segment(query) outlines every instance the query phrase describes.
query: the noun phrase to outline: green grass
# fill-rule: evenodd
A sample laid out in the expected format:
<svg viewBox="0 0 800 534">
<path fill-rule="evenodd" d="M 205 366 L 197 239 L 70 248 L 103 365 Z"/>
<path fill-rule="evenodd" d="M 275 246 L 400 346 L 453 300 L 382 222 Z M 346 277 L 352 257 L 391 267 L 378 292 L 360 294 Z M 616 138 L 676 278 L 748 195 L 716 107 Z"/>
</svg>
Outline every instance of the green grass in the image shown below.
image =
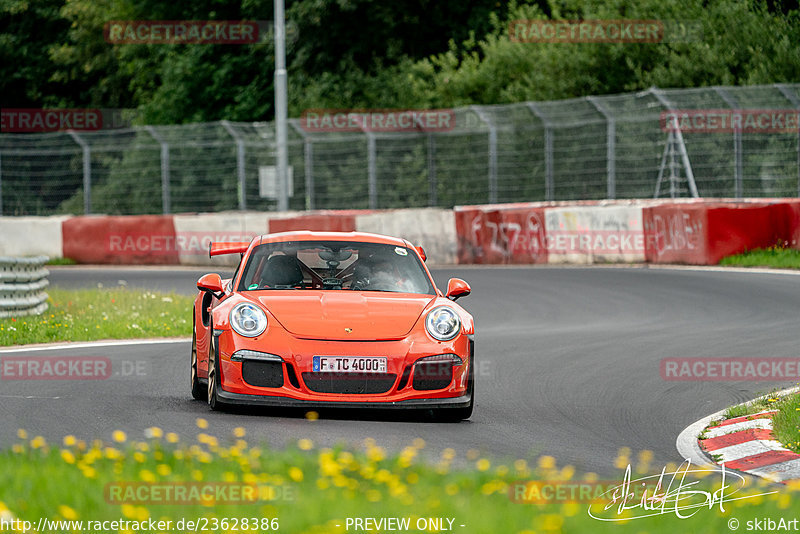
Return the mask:
<svg viewBox="0 0 800 534">
<path fill-rule="evenodd" d="M 61 266 L 62 265 L 76 265 L 77 263 L 76 261 L 70 258 L 50 258 L 46 264 L 49 265 Z"/>
<path fill-rule="evenodd" d="M 786 447 L 800 454 L 800 393 L 796 393 L 783 397 L 777 405 L 778 413 L 773 416 L 773 432 L 777 439 Z"/>
<path fill-rule="evenodd" d="M 720 265 L 751 267 L 765 267 L 791 269 L 800 269 L 800 250 L 777 246 L 766 249 L 760 249 L 726 257 L 720 261 Z"/>
<path fill-rule="evenodd" d="M 177 436 L 152 427 L 142 441 L 133 441 L 117 430 L 108 441 L 82 442 L 69 435 L 59 444 L 48 444 L 41 438 L 18 432 L 20 442 L 0 453 L 0 514 L 37 523 L 39 517 L 73 520 L 167 520 L 211 518 L 277 518 L 281 532 L 296 533 L 346 532 L 346 517 L 362 517 L 454 518 L 454 532 L 471 533 L 590 532 L 710 533 L 727 532 L 728 519 L 735 516 L 742 524 L 755 518 L 786 516 L 800 488 L 767 486 L 757 481 L 743 490 L 750 495 L 779 489 L 779 493 L 750 500 L 726 502 L 724 513 L 718 507 L 697 509 L 694 517 L 679 520 L 675 513 L 620 523 L 602 522 L 587 516 L 588 503 L 560 499 L 537 504 L 513 502 L 508 492 L 517 482 L 533 480 L 563 483 L 597 480 L 592 474 L 577 475 L 571 466 L 557 466 L 554 457 L 543 456 L 531 466 L 524 459 L 498 465 L 470 450 L 462 459 L 451 448 L 426 457 L 424 441 L 415 440 L 398 454 L 388 454 L 369 439 L 360 447 L 317 448 L 305 438 L 283 451 L 248 443 L 243 429 L 234 429 L 232 436 L 211 437 L 206 420 L 198 419 L 199 434 L 192 442 L 181 442 Z M 246 484 L 258 489 L 255 502 L 210 501 L 173 503 L 145 501 L 123 503 L 109 500 L 114 489 L 144 482 L 172 487 L 200 482 Z M 719 488 L 719 476 L 698 479 L 690 475 L 685 483 L 700 481 L 692 490 Z M 606 517 L 618 517 L 615 508 L 602 513 L 603 503 L 595 503 L 592 510 Z M 647 464 L 638 472 L 649 475 L 660 473 L 661 467 Z M 622 451 L 618 463 L 627 464 L 629 452 Z M 639 454 L 639 462 L 646 461 L 647 455 Z M 454 461 L 468 467 L 453 468 Z"/>
<path fill-rule="evenodd" d="M 724 418 L 727 419 L 749 415 L 769 410 L 774 410 L 781 399 L 777 394 L 777 389 L 766 395 L 760 397 L 749 403 L 730 407 L 724 412 Z"/>
<path fill-rule="evenodd" d="M 125 289 L 102 289 L 68 290 L 47 288 L 49 308 L 43 315 L 0 319 L 0 346 L 61 341 L 83 341 L 109 339 L 191 336 L 192 328 L 191 322 L 192 298 L 187 296 Z"/>
</svg>

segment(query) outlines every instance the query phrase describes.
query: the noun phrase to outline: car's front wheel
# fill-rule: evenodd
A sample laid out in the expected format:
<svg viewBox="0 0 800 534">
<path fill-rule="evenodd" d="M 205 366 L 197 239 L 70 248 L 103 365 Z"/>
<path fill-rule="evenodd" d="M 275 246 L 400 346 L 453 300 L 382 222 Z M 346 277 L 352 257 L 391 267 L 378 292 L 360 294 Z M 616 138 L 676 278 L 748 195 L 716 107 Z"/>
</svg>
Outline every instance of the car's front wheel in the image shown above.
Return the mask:
<svg viewBox="0 0 800 534">
<path fill-rule="evenodd" d="M 206 400 L 208 391 L 206 387 L 204 387 L 200 381 L 198 373 L 197 346 L 195 329 L 193 327 L 193 332 L 191 352 L 191 391 L 192 397 L 196 400 Z"/>
<path fill-rule="evenodd" d="M 218 375 L 219 371 L 219 365 L 217 352 L 215 349 L 215 341 L 213 337 L 212 340 L 209 353 L 208 380 L 207 398 L 209 406 L 212 410 L 220 410 L 224 408 L 224 404 L 218 399 L 218 391 L 220 379 Z"/>
</svg>

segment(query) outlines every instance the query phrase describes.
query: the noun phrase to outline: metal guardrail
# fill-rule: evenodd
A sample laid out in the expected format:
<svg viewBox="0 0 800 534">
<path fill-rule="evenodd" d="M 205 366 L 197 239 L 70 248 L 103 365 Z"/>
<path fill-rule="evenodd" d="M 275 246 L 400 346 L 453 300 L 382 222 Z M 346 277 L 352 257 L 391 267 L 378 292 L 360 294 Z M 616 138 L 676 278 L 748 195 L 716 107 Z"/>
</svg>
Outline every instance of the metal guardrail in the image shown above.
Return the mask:
<svg viewBox="0 0 800 534">
<path fill-rule="evenodd" d="M 44 267 L 49 258 L 45 256 L 39 256 L 30 258 L 0 257 L 0 318 L 15 317 L 43 314 L 48 308 L 47 300 L 49 296 L 43 291 L 49 284 L 48 276 L 50 271 Z"/>
</svg>

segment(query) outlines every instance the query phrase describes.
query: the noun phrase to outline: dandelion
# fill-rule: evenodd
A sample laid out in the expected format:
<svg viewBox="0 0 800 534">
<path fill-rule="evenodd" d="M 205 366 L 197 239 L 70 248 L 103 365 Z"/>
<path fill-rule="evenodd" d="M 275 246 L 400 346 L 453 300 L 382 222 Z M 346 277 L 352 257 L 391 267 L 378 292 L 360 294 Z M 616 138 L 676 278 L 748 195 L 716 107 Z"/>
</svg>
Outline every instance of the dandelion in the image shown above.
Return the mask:
<svg viewBox="0 0 800 534">
<path fill-rule="evenodd" d="M 290 478 L 296 482 L 302 482 L 304 477 L 304 473 L 300 468 L 296 467 L 291 467 L 288 473 Z"/>
<path fill-rule="evenodd" d="M 554 457 L 548 455 L 544 455 L 539 458 L 538 463 L 539 468 L 544 469 L 552 469 L 556 466 L 556 462 Z"/>
<path fill-rule="evenodd" d="M 160 428 L 156 427 L 150 427 L 144 431 L 145 436 L 150 439 L 159 439 L 163 436 L 163 432 Z"/>
<path fill-rule="evenodd" d="M 246 432 L 245 428 L 241 427 L 238 427 L 234 428 L 233 433 L 234 437 L 239 438 L 244 438 L 246 434 Z"/>
<path fill-rule="evenodd" d="M 207 429 L 209 425 L 207 420 L 203 418 L 197 418 L 196 421 L 196 426 L 201 429 Z"/>
<path fill-rule="evenodd" d="M 64 505 L 60 505 L 58 508 L 59 514 L 67 520 L 73 520 L 77 519 L 77 515 L 76 511 L 68 506 Z"/>
<path fill-rule="evenodd" d="M 126 433 L 121 430 L 115 430 L 112 434 L 112 438 L 115 442 L 119 443 L 123 443 L 127 440 L 127 436 Z"/>
<path fill-rule="evenodd" d="M 313 442 L 309 439 L 305 438 L 298 440 L 298 447 L 302 450 L 303 450 L 307 451 L 312 449 L 313 447 Z"/>
</svg>

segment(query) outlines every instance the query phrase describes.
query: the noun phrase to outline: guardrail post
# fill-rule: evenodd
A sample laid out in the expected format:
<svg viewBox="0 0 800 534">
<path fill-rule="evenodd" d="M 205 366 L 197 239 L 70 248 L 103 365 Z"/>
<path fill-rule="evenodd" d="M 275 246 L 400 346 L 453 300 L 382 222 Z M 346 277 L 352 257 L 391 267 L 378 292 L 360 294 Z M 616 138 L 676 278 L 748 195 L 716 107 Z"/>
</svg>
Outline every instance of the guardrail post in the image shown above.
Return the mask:
<svg viewBox="0 0 800 534">
<path fill-rule="evenodd" d="M 734 129 L 734 149 L 735 167 L 734 171 L 735 189 L 735 198 L 742 198 L 743 194 L 743 178 L 742 133 L 740 129 Z M 714 90 L 734 112 L 738 109 L 738 102 L 723 88 L 714 86 Z"/>
<path fill-rule="evenodd" d="M 171 210 L 170 185 L 170 166 L 169 146 L 165 139 L 155 130 L 153 126 L 146 126 L 145 128 L 150 134 L 160 145 L 161 152 L 160 156 L 161 168 L 162 196 L 162 213 L 169 214 Z"/>
<path fill-rule="evenodd" d="M 616 131 L 616 122 L 614 116 L 604 103 L 595 97 L 590 96 L 586 99 L 603 115 L 606 120 L 607 126 L 607 199 L 616 199 L 616 162 L 615 153 Z"/>
<path fill-rule="evenodd" d="M 243 138 L 227 120 L 222 120 L 221 124 L 234 139 L 237 149 L 237 154 L 238 202 L 239 210 L 246 211 L 246 180 L 245 157 L 245 146 Z"/>
<path fill-rule="evenodd" d="M 84 214 L 91 214 L 91 150 L 87 142 L 82 138 L 73 130 L 68 130 L 67 132 L 79 146 L 81 146 L 83 154 L 83 177 L 84 199 Z"/>
<path fill-rule="evenodd" d="M 545 170 L 545 200 L 550 201 L 554 200 L 554 185 L 553 162 L 553 128 L 551 122 L 536 103 L 528 101 L 527 105 L 530 111 L 543 122 L 544 126 L 545 139 L 544 148 Z"/>
<path fill-rule="evenodd" d="M 497 203 L 497 173 L 498 169 L 497 160 L 497 131 L 494 122 L 490 116 L 478 106 L 474 105 L 470 107 L 489 128 L 489 135 L 488 142 L 489 146 L 488 155 L 488 203 Z"/>
<path fill-rule="evenodd" d="M 777 89 L 794 105 L 800 116 L 800 100 L 795 93 L 794 95 L 784 84 L 776 84 Z M 797 132 L 797 165 L 798 177 L 797 192 L 799 198 L 800 196 L 800 127 Z"/>
</svg>

